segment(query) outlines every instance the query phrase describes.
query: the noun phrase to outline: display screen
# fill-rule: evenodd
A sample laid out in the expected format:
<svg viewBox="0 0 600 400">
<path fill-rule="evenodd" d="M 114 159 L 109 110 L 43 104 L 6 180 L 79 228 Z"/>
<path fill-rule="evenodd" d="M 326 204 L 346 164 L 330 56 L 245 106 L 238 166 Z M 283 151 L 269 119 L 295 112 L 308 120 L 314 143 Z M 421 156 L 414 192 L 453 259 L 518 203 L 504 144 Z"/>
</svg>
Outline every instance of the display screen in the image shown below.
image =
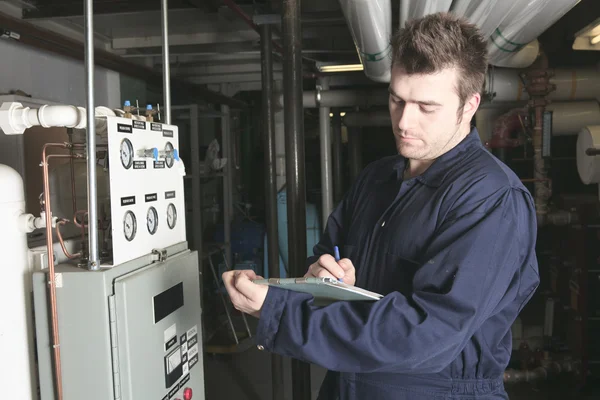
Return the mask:
<svg viewBox="0 0 600 400">
<path fill-rule="evenodd" d="M 180 283 L 153 297 L 154 317 L 154 323 L 157 323 L 184 305 L 183 283 L 181 281 Z"/>
</svg>

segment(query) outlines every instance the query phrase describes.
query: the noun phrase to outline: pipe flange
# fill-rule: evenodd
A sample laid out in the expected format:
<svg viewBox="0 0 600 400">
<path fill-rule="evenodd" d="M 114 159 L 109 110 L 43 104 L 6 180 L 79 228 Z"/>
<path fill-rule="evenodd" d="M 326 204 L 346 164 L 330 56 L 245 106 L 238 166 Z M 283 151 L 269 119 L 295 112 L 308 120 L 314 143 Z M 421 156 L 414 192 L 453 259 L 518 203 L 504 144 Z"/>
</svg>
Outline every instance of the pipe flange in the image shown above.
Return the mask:
<svg viewBox="0 0 600 400">
<path fill-rule="evenodd" d="M 315 98 L 316 107 L 319 108 L 320 106 L 322 95 L 321 97 L 322 86 L 320 85 L 316 85 Z"/>
<path fill-rule="evenodd" d="M 48 105 L 44 104 L 38 109 L 37 114 L 40 125 L 45 128 L 49 128 L 50 126 L 46 121 L 44 118 L 44 112 Z"/>
</svg>

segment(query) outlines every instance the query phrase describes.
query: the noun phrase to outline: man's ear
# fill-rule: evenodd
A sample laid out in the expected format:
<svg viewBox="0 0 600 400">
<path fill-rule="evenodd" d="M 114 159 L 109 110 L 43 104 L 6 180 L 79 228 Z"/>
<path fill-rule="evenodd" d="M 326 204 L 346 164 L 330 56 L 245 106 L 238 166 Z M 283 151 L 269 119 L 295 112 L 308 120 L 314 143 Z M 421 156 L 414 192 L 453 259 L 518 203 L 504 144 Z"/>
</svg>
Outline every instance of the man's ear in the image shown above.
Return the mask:
<svg viewBox="0 0 600 400">
<path fill-rule="evenodd" d="M 475 93 L 467 100 L 463 108 L 461 117 L 461 121 L 467 121 L 470 123 L 480 104 L 481 100 L 481 96 L 479 93 Z"/>
</svg>

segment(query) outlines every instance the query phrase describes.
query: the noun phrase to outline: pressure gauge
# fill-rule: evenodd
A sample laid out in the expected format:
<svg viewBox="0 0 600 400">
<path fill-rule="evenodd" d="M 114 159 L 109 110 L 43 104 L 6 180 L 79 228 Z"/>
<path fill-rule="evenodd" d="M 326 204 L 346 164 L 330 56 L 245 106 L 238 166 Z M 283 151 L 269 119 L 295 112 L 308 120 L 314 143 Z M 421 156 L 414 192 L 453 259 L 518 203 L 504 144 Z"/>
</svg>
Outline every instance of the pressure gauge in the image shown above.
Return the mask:
<svg viewBox="0 0 600 400">
<path fill-rule="evenodd" d="M 132 241 L 135 237 L 137 229 L 137 224 L 135 214 L 131 211 L 127 211 L 124 217 L 123 224 L 124 234 L 127 241 Z"/>
<path fill-rule="evenodd" d="M 175 206 L 171 202 L 168 206 L 167 211 L 167 225 L 168 225 L 171 230 L 175 227 L 177 219 L 177 212 Z"/>
<path fill-rule="evenodd" d="M 164 149 L 165 158 L 165 162 L 168 168 L 172 167 L 174 163 L 174 149 L 173 145 L 169 142 L 167 142 Z"/>
<path fill-rule="evenodd" d="M 150 234 L 153 235 L 156 233 L 158 226 L 158 215 L 157 211 L 154 207 L 150 207 L 148 210 L 147 215 L 147 227 Z"/>
<path fill-rule="evenodd" d="M 120 156 L 121 162 L 124 168 L 128 169 L 133 165 L 134 151 L 133 146 L 129 139 L 125 139 L 121 142 L 120 151 Z"/>
</svg>

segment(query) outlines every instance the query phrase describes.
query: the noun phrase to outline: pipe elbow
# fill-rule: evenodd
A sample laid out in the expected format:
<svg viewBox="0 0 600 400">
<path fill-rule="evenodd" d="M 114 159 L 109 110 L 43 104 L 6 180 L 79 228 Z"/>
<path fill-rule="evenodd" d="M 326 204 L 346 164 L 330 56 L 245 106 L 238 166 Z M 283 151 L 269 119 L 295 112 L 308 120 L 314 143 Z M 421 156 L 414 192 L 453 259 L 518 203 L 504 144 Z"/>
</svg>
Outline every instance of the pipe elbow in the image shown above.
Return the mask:
<svg viewBox="0 0 600 400">
<path fill-rule="evenodd" d="M 86 127 L 86 111 L 83 107 L 67 106 L 52 106 L 44 105 L 37 110 L 37 116 L 40 125 L 46 128 L 51 127 L 64 127 L 81 129 Z"/>
</svg>

